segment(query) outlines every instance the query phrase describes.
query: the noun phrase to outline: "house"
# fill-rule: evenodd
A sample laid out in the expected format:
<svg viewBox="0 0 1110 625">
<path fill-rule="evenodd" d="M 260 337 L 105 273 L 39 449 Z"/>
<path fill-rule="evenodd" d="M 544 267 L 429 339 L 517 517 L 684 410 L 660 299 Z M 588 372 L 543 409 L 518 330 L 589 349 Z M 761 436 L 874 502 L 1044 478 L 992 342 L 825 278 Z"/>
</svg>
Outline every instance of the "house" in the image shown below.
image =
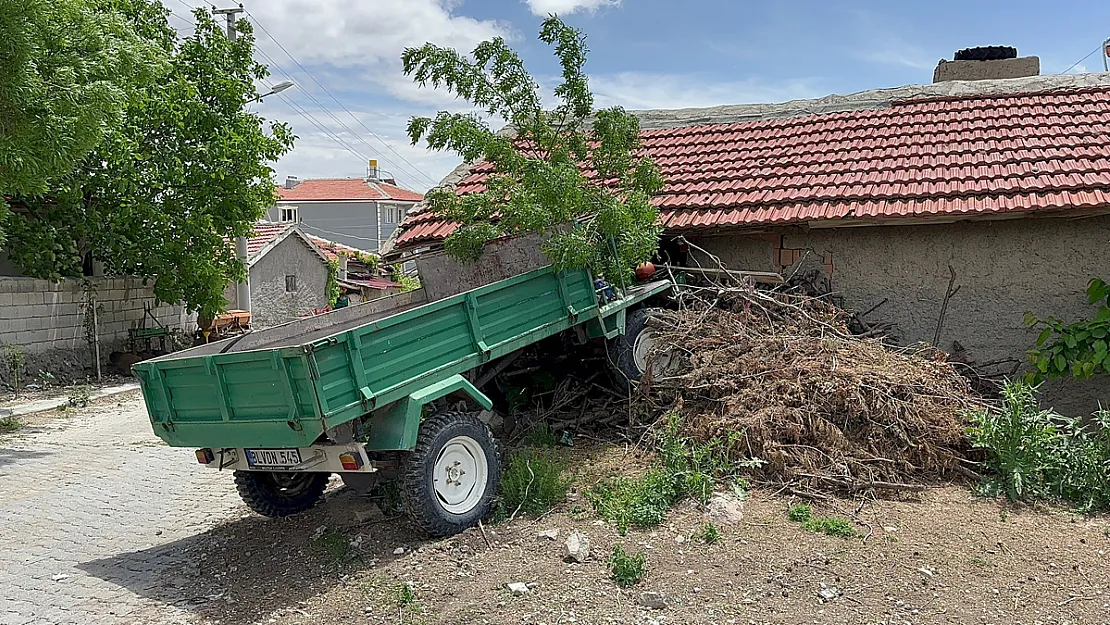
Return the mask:
<svg viewBox="0 0 1110 625">
<path fill-rule="evenodd" d="M 667 184 L 654 200 L 669 237 L 680 236 L 713 254 L 733 269 L 813 272 L 843 297 L 845 306 L 895 324 L 900 342 L 932 341 L 940 326 L 938 346 L 1002 373 L 1021 369 L 1038 333 L 1022 324 L 1025 312 L 1077 321 L 1093 313 L 1083 292 L 1090 277 L 1110 277 L 1110 75 L 1030 76 L 1000 80 L 975 80 L 978 67 L 984 76 L 998 75 L 992 61 L 960 65 L 959 80 L 783 103 L 640 112 L 643 152 L 654 158 Z M 386 251 L 389 258 L 406 258 L 438 246 L 456 227 L 416 206 Z M 1045 387 L 1044 400 L 1058 409 L 1083 415 L 1108 398 L 1106 380 L 1058 380 Z M 482 189 L 492 167 L 480 163 L 459 168 L 443 182 L 462 194 Z"/>
<path fill-rule="evenodd" d="M 360 303 L 401 292 L 401 285 L 383 277 L 378 257 L 369 252 L 318 237 L 309 235 L 309 239 L 322 251 L 329 260 L 338 263 L 338 283 L 349 304 Z"/>
<path fill-rule="evenodd" d="M 260 222 L 255 226 L 254 235 L 247 240 L 252 328 L 263 328 L 283 323 L 328 305 L 327 282 L 331 271 L 326 256 L 295 223 L 280 223 Z M 225 289 L 224 295 L 232 310 L 245 308 L 237 300 L 235 284 L 231 283 Z"/>
<path fill-rule="evenodd" d="M 423 195 L 400 187 L 391 179 L 378 179 L 377 167 L 370 167 L 370 176 L 363 178 L 315 179 L 300 180 L 289 176 L 284 184 L 277 189 L 281 199 L 267 214 L 268 221 L 283 223 L 299 223 L 306 233 L 323 237 L 351 247 L 376 252 L 380 246 L 394 231 L 414 205 L 423 199 Z"/>
</svg>

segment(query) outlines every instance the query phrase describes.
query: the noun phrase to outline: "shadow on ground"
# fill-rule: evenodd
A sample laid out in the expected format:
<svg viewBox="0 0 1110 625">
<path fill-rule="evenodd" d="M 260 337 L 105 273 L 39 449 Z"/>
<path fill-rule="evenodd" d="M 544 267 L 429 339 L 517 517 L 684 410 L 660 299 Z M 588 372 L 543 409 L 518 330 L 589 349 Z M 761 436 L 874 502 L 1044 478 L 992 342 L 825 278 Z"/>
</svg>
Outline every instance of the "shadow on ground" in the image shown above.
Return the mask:
<svg viewBox="0 0 1110 625">
<path fill-rule="evenodd" d="M 51 455 L 47 452 L 30 450 L 15 449 L 7 447 L 0 447 L 0 467 L 22 461 L 35 459 Z"/>
<path fill-rule="evenodd" d="M 347 577 L 395 558 L 394 551 L 401 546 L 407 551 L 420 547 L 424 540 L 404 518 L 383 515 L 375 499 L 344 488 L 329 493 L 326 501 L 312 511 L 294 517 L 274 519 L 251 515 L 227 522 L 204 533 L 154 547 L 87 562 L 77 567 L 94 576 L 124 587 L 141 596 L 229 623 L 254 622 L 263 616 L 284 610 L 296 610 L 315 596 L 343 582 Z M 200 511 L 182 511 L 186 514 L 204 514 Z"/>
</svg>

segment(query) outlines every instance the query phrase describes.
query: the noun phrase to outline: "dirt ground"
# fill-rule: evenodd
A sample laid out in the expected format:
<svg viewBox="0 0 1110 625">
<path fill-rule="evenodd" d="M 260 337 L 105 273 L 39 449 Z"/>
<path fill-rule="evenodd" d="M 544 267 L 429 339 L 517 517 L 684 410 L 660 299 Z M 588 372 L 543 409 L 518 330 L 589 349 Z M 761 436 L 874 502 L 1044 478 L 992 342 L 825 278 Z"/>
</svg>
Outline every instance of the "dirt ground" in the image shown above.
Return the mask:
<svg viewBox="0 0 1110 625">
<path fill-rule="evenodd" d="M 1030 624 L 1103 623 L 1110 619 L 1110 517 L 1085 517 L 1060 509 L 1014 507 L 1002 501 L 978 498 L 964 485 L 943 486 L 900 501 L 866 501 L 858 515 L 859 538 L 847 539 L 811 533 L 787 519 L 786 510 L 797 500 L 756 488 L 740 503 L 743 515 L 715 516 L 690 503 L 677 508 L 660 527 L 619 535 L 616 528 L 597 519 L 579 491 L 550 515 L 470 530 L 449 539 L 423 540 L 405 520 L 382 512 L 378 502 L 336 485 L 322 506 L 297 518 L 270 520 L 246 512 L 204 533 L 159 548 L 189 552 L 192 566 L 161 573 L 172 580 L 176 606 L 188 609 L 201 621 L 225 623 L 714 623 L 922 623 Z M 577 476 L 577 486 L 588 486 L 604 475 L 642 464 L 644 459 L 617 447 L 596 445 L 572 451 L 578 467 L 591 466 L 591 474 Z M 646 554 L 647 574 L 639 585 L 623 591 L 609 578 L 606 563 L 615 545 Z M 563 562 L 563 541 L 572 529 L 588 535 L 593 556 L 581 565 Z M 815 507 L 815 513 L 852 516 L 861 502 L 840 500 Z M 721 541 L 708 546 L 693 537 L 707 519 L 721 526 Z M 655 610 L 637 604 L 645 591 L 663 593 L 667 607 Z M 530 584 L 529 592 L 515 596 L 504 587 L 513 581 Z M 559 529 L 558 540 L 537 536 L 537 531 Z M 134 589 L 156 600 L 166 600 L 152 590 Z"/>
</svg>

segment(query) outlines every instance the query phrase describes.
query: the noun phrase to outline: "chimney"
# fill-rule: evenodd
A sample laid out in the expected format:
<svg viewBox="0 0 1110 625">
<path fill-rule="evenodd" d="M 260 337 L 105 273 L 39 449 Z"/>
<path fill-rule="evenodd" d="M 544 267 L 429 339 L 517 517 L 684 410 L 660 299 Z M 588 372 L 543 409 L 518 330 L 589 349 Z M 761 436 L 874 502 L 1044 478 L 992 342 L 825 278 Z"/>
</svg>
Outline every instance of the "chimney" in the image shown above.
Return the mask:
<svg viewBox="0 0 1110 625">
<path fill-rule="evenodd" d="M 341 253 L 337 255 L 338 261 L 338 267 L 337 276 L 339 280 L 347 280 L 348 276 L 348 258 L 345 254 Z"/>
<path fill-rule="evenodd" d="M 963 49 L 955 53 L 953 61 L 940 60 L 934 72 L 933 82 L 991 80 L 1030 77 L 1040 75 L 1039 57 L 1033 56 L 1018 58 L 1016 48 L 1005 46 L 989 46 Z"/>
<path fill-rule="evenodd" d="M 300 180 L 295 176 L 287 176 L 285 184 L 285 189 L 290 190 L 295 188 L 299 184 Z"/>
</svg>

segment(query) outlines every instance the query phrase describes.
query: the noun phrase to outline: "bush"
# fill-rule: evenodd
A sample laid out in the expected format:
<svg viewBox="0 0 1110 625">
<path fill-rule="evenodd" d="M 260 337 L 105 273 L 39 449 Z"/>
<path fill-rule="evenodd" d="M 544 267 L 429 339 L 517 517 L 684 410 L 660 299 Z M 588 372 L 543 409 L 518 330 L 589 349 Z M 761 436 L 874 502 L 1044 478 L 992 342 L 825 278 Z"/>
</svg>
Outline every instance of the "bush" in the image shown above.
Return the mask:
<svg viewBox="0 0 1110 625">
<path fill-rule="evenodd" d="M 22 422 L 17 418 L 9 416 L 5 417 L 0 417 L 0 434 L 11 434 L 20 430 L 23 426 Z"/>
<path fill-rule="evenodd" d="M 1110 508 L 1110 412 L 1100 410 L 1087 425 L 1081 419 L 1065 417 L 1051 411 L 1038 409 L 1036 387 L 1020 382 L 1009 382 L 1003 390 L 1003 401 L 999 407 L 979 410 L 970 414 L 969 438 L 974 446 L 987 452 L 986 465 L 992 475 L 984 480 L 980 490 L 987 494 L 1005 493 L 1011 500 L 1029 502 L 1044 500 L 1069 502 L 1086 513 Z"/>
<path fill-rule="evenodd" d="M 616 545 L 609 562 L 609 568 L 612 579 L 622 588 L 628 588 L 640 582 L 645 574 L 645 556 L 643 550 L 632 556 L 626 553 L 621 545 Z"/>
<path fill-rule="evenodd" d="M 675 477 L 663 468 L 656 468 L 639 478 L 615 478 L 602 483 L 587 491 L 586 496 L 599 516 L 617 524 L 618 530 L 623 536 L 629 527 L 650 527 L 660 524 L 669 510 L 680 499 Z"/>
<path fill-rule="evenodd" d="M 699 533 L 698 538 L 703 542 L 707 544 L 716 544 L 720 539 L 721 535 L 718 527 L 710 521 L 703 524 L 703 525 Z"/>
<path fill-rule="evenodd" d="M 511 516 L 518 510 L 526 514 L 536 515 L 546 513 L 558 504 L 565 501 L 571 480 L 563 476 L 564 462 L 555 450 L 538 450 L 526 448 L 511 455 L 502 475 L 500 493 L 499 516 L 506 518 Z"/>
</svg>

